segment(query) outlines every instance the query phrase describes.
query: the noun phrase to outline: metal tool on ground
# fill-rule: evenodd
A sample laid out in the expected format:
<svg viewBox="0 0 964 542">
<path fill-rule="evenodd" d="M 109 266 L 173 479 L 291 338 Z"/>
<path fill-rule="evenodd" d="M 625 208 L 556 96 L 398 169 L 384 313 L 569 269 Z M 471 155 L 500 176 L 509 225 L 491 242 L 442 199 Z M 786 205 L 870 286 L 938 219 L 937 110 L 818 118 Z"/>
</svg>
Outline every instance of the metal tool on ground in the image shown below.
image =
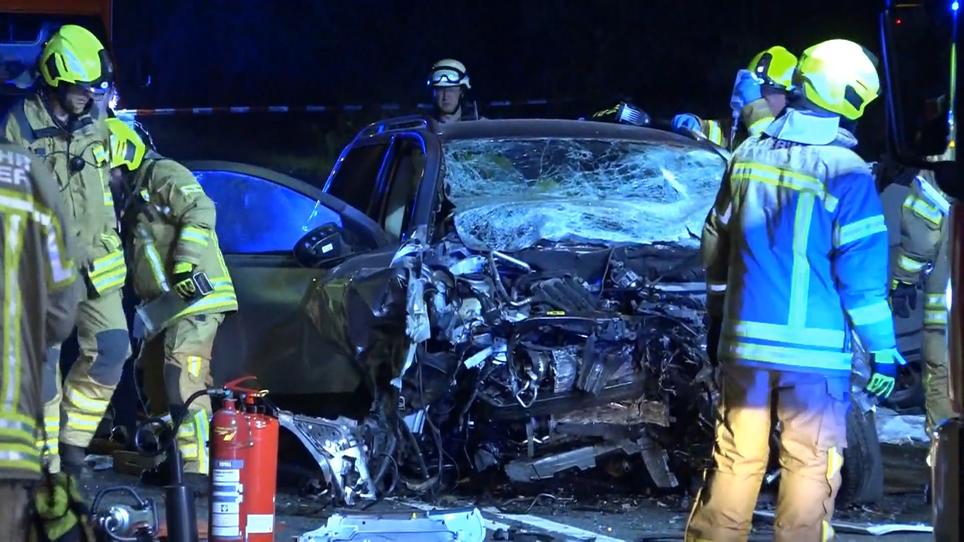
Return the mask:
<svg viewBox="0 0 964 542">
<path fill-rule="evenodd" d="M 158 515 L 156 505 L 152 499 L 142 498 L 132 487 L 120 486 L 107 488 L 99 491 L 93 502 L 91 510 L 91 517 L 96 529 L 110 540 L 120 542 L 153 542 L 159 528 Z M 120 493 L 129 494 L 132 502 L 128 503 L 117 502 L 104 509 L 100 508 L 106 496 Z"/>
</svg>

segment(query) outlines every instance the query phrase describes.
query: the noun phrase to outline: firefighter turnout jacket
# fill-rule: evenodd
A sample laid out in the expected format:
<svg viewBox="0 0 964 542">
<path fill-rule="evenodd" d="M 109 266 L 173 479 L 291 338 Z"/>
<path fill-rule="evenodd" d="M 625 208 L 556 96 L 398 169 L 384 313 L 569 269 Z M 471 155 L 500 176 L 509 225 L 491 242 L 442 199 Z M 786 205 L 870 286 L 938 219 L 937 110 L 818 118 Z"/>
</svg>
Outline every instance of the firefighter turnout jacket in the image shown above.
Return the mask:
<svg viewBox="0 0 964 542">
<path fill-rule="evenodd" d="M 104 124 L 88 114 L 80 115 L 66 129 L 56 124 L 44 103 L 45 98 L 42 93 L 38 93 L 12 106 L 6 118 L 3 128 L 5 137 L 11 142 L 23 146 L 42 158 L 51 170 L 62 173 L 56 176 L 59 183 L 65 212 L 71 219 L 72 228 L 67 234 L 74 238 L 78 251 L 86 260 L 77 263 L 85 264 L 90 287 L 99 295 L 122 288 L 126 272 L 120 239 L 116 229 L 116 218 L 113 199 L 109 183 L 108 133 Z"/>
<path fill-rule="evenodd" d="M 213 288 L 211 293 L 190 305 L 179 316 L 208 313 L 232 312 L 237 310 L 237 302 L 231 279 L 221 253 L 215 231 L 216 214 L 214 205 L 190 171 L 175 161 L 155 156 L 145 158 L 144 162 L 133 174 L 131 202 L 125 211 L 125 228 L 130 229 L 132 279 L 136 294 L 144 301 L 151 301 L 172 288 L 171 279 L 175 263 L 183 262 L 195 265 L 197 270 L 206 273 Z"/>
<path fill-rule="evenodd" d="M 901 209 L 901 239 L 893 269 L 894 281 L 916 286 L 924 274 L 924 312 L 921 350 L 923 361 L 923 384 L 925 396 L 926 424 L 928 430 L 932 431 L 943 421 L 955 415 L 949 396 L 948 349 L 946 332 L 948 321 L 947 298 L 950 270 L 950 258 L 948 243 L 949 230 L 946 219 L 952 203 L 937 185 L 932 172 L 924 170 L 914 178 Z"/>
<path fill-rule="evenodd" d="M 0 477 L 11 479 L 38 479 L 41 471 L 41 451 L 37 445 L 38 422 L 42 415 L 42 371 L 47 348 L 66 339 L 71 332 L 82 292 L 72 257 L 72 237 L 66 233 L 74 230 L 69 218 L 62 213 L 57 184 L 44 164 L 21 147 L 0 142 L 0 218 L 2 222 L 3 274 L 2 301 L 2 371 L 0 375 Z"/>
<path fill-rule="evenodd" d="M 744 141 L 731 161 L 724 183 L 706 220 L 702 240 L 702 254 L 707 273 L 709 314 L 724 320 L 718 355 L 722 361 L 769 369 L 832 373 L 851 371 L 851 349 L 849 329 L 853 329 L 867 352 L 895 348 L 895 336 L 887 294 L 888 239 L 881 204 L 869 166 L 850 149 L 857 141 L 847 130 L 838 127 L 834 141 L 810 141 L 805 134 L 809 125 L 830 122 L 836 128 L 836 119 L 821 119 L 791 108 L 761 134 Z"/>
</svg>

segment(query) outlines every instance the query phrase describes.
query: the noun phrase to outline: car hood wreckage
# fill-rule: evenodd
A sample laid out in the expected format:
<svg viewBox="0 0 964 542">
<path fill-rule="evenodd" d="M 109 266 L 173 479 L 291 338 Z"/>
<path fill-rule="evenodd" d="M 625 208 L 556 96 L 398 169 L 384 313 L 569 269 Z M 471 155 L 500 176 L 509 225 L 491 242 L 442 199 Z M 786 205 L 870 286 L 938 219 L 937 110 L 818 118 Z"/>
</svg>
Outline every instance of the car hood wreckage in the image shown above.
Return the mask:
<svg viewBox="0 0 964 542">
<path fill-rule="evenodd" d="M 321 467 L 333 499 L 347 504 L 384 497 L 401 487 L 420 494 L 450 485 L 466 473 L 501 469 L 513 482 L 536 482 L 567 471 L 592 469 L 603 456 L 619 455 L 641 460 L 655 487 L 672 489 L 708 464 L 712 442 L 715 385 L 704 342 L 704 290 L 699 263 L 696 234 L 722 175 L 722 162 L 703 150 L 701 166 L 688 168 L 694 181 L 685 186 L 663 167 L 643 172 L 615 158 L 612 166 L 619 176 L 591 177 L 574 170 L 532 171 L 515 188 L 502 171 L 502 191 L 475 192 L 482 167 L 472 169 L 472 159 L 447 160 L 464 168 L 447 172 L 444 205 L 450 206 L 448 233 L 431 243 L 424 226 L 408 237 L 386 267 L 348 260 L 311 288 L 304 301 L 306 350 L 322 343 L 353 363 L 373 401 L 364 419 L 325 419 L 283 412 L 281 422 L 306 446 Z M 605 205 L 594 196 L 588 188 L 610 191 Z M 527 197 L 526 186 L 551 198 Z M 564 152 L 578 156 L 577 143 Z M 455 146 L 451 153 L 473 151 Z"/>
<path fill-rule="evenodd" d="M 497 251 L 476 254 L 454 238 L 430 246 L 415 236 L 398 251 L 388 269 L 359 269 L 345 278 L 316 284 L 304 305 L 313 332 L 353 357 L 374 400 L 369 415 L 362 421 L 282 414 L 282 421 L 310 450 L 338 498 L 346 502 L 383 496 L 400 483 L 414 491 L 426 491 L 451 480 L 456 471 L 503 469 L 512 481 L 527 482 L 550 478 L 566 470 L 593 468 L 598 457 L 618 452 L 641 457 L 655 485 L 667 488 L 678 486 L 677 472 L 704 467 L 712 442 L 713 377 L 705 354 L 702 283 L 668 280 L 690 276 L 695 265 L 693 252 L 668 246 L 629 246 L 549 245 L 507 254 Z"/>
</svg>

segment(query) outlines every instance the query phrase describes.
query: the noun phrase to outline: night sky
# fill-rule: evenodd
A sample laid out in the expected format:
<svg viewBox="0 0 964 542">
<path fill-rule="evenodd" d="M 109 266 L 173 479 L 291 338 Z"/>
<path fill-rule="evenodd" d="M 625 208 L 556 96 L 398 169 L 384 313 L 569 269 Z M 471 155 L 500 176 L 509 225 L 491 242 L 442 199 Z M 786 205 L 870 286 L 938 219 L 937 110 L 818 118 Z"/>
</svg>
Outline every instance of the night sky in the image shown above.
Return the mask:
<svg viewBox="0 0 964 542">
<path fill-rule="evenodd" d="M 762 48 L 778 42 L 795 51 L 830 37 L 847 37 L 877 50 L 876 12 L 881 2 L 870 0 L 803 2 L 735 0 L 522 0 L 422 0 L 418 1 L 380 0 L 238 0 L 174 1 L 116 0 L 115 5 L 114 42 L 124 103 L 131 107 L 363 103 L 396 102 L 409 105 L 424 99 L 427 69 L 437 58 L 453 56 L 468 64 L 476 97 L 482 101 L 497 99 L 577 99 L 605 103 L 626 96 L 655 112 L 687 109 L 706 114 L 725 113 L 734 72 Z"/>
</svg>

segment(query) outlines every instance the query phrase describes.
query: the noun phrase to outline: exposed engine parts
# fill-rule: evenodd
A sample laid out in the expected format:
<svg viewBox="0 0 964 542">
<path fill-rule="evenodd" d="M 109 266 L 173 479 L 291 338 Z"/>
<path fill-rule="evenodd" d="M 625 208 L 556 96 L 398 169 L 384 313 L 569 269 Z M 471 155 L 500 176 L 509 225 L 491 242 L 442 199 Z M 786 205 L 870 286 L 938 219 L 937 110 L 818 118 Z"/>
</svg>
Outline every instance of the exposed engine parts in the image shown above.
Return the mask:
<svg viewBox="0 0 964 542">
<path fill-rule="evenodd" d="M 292 415 L 282 416 L 322 465 L 326 478 L 343 500 L 377 498 L 402 485 L 413 491 L 434 491 L 468 472 L 501 469 L 514 481 L 542 480 L 568 470 L 592 468 L 600 457 L 617 453 L 641 458 L 656 487 L 677 487 L 680 475 L 693 473 L 708 461 L 712 439 L 713 378 L 703 348 L 703 286 L 693 274 L 692 252 L 670 246 L 618 247 L 559 245 L 533 248 L 508 255 L 495 251 L 477 255 L 452 238 L 431 247 L 414 238 L 394 255 L 391 272 L 358 272 L 344 289 L 346 298 L 367 299 L 368 315 L 347 315 L 346 321 L 364 323 L 367 329 L 347 330 L 354 344 L 344 345 L 367 375 L 374 401 L 369 416 L 359 424 L 345 420 L 314 420 Z M 333 304 L 329 290 L 317 288 L 314 302 Z M 318 334 L 326 332 L 317 321 Z"/>
</svg>

